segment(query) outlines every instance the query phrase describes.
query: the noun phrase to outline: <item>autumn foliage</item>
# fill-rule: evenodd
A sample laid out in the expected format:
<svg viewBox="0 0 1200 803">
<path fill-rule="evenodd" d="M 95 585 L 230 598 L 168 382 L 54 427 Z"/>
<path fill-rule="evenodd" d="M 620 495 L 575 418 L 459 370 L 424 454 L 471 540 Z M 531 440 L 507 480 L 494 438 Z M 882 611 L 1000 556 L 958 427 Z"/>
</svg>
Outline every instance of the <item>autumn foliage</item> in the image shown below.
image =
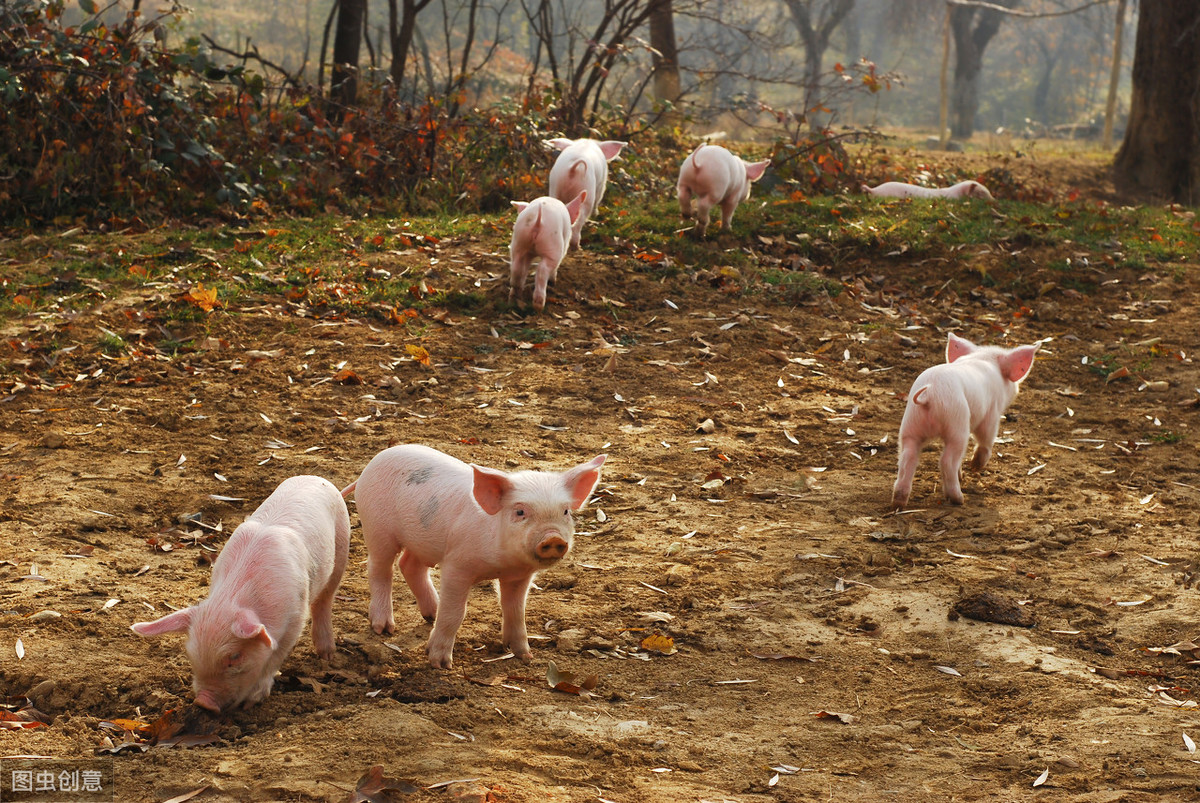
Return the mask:
<svg viewBox="0 0 1200 803">
<path fill-rule="evenodd" d="M 133 216 L 152 217 L 215 212 L 239 214 L 268 209 L 308 212 L 346 204 L 348 199 L 397 199 L 409 205 L 430 201 L 497 209 L 510 198 L 537 195 L 542 187 L 531 167 L 540 150 L 540 97 L 535 93 L 511 110 L 450 114 L 450 98 L 409 107 L 377 97 L 334 120 L 326 103 L 315 89 L 290 82 L 275 88 L 247 68 L 218 65 L 195 39 L 176 50 L 164 49 L 164 19 L 145 20 L 135 11 L 116 24 L 104 20 L 91 0 L 79 0 L 89 17 L 76 27 L 64 23 L 64 0 L 12 0 L 0 7 L 0 140 L 16 145 L 0 151 L 0 174 L 8 179 L 0 190 L 0 222 L 29 223 L 65 215 L 101 220 Z"/>
</svg>

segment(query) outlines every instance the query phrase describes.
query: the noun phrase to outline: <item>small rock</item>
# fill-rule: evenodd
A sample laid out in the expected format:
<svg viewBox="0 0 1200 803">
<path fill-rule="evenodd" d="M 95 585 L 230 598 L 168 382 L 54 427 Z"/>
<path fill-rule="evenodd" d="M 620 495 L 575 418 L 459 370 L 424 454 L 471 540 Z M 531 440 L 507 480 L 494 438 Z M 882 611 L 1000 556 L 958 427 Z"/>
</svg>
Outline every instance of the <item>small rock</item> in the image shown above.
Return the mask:
<svg viewBox="0 0 1200 803">
<path fill-rule="evenodd" d="M 46 448 L 53 449 L 59 449 L 65 447 L 65 437 L 59 432 L 51 430 L 44 433 L 41 441 L 41 445 Z"/>
<path fill-rule="evenodd" d="M 587 635 L 586 631 L 579 629 L 568 629 L 558 633 L 556 637 L 558 650 L 567 653 L 575 653 L 579 651 L 582 641 Z"/>
<path fill-rule="evenodd" d="M 33 623 L 42 623 L 52 621 L 61 618 L 61 614 L 56 611 L 46 609 L 33 614 L 28 617 L 27 621 Z"/>
<path fill-rule="evenodd" d="M 41 705 L 44 699 L 53 693 L 57 687 L 56 681 L 52 680 L 46 680 L 39 683 L 27 691 L 26 696 L 36 704 Z"/>
<path fill-rule="evenodd" d="M 696 431 L 697 433 L 710 434 L 715 432 L 716 426 L 712 418 L 707 418 L 697 426 Z"/>
<path fill-rule="evenodd" d="M 487 788 L 476 782 L 456 782 L 446 787 L 446 791 L 451 800 L 460 801 L 464 803 L 487 803 L 489 792 Z"/>
</svg>

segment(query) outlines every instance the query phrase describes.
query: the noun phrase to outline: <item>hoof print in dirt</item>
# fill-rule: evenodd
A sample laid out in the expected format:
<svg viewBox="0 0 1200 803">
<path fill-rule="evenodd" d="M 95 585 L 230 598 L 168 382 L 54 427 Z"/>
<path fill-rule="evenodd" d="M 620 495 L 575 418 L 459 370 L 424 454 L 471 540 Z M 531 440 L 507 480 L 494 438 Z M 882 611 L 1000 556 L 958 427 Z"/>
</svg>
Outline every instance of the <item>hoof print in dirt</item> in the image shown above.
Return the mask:
<svg viewBox="0 0 1200 803">
<path fill-rule="evenodd" d="M 1016 600 L 989 592 L 962 598 L 954 604 L 952 610 L 959 615 L 974 620 L 1023 627 L 1033 627 L 1036 621 L 1032 613 L 1019 604 Z"/>
</svg>

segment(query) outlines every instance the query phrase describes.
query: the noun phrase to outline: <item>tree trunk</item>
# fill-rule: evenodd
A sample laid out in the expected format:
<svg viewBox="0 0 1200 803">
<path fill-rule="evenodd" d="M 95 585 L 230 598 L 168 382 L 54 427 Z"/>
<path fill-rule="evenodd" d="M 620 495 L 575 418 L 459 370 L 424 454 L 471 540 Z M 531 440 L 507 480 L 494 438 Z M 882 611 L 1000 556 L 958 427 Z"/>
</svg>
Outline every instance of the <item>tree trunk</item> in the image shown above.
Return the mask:
<svg viewBox="0 0 1200 803">
<path fill-rule="evenodd" d="M 978 91 L 983 55 L 987 45 L 997 32 L 1004 18 L 1004 13 L 992 9 L 964 6 L 952 6 L 950 18 L 955 47 L 955 69 L 950 101 L 951 108 L 950 121 L 951 133 L 956 138 L 969 139 L 973 133 L 979 104 Z M 1013 8 L 1020 4 L 1020 0 L 996 0 L 995 4 Z"/>
<path fill-rule="evenodd" d="M 1130 114 L 1125 137 L 1114 163 L 1114 179 L 1117 190 L 1124 194 L 1153 197 L 1190 205 L 1200 202 L 1200 8 L 1194 0 L 1141 0 L 1132 77 L 1133 87 Z"/>
<path fill-rule="evenodd" d="M 661 105 L 674 104 L 678 102 L 681 92 L 672 0 L 653 0 L 654 5 L 649 18 L 650 46 L 658 53 L 654 56 L 653 88 L 655 100 Z M 663 118 L 670 125 L 678 124 L 679 112 L 673 112 Z"/>
<path fill-rule="evenodd" d="M 817 0 L 783 0 L 805 47 L 805 110 L 812 128 L 819 128 L 822 124 L 815 109 L 821 103 L 820 90 L 820 78 L 823 55 L 828 48 L 831 35 L 853 9 L 855 0 L 827 0 L 823 5 Z M 818 15 L 814 21 L 814 5 Z"/>
<path fill-rule="evenodd" d="M 331 77 L 330 96 L 338 106 L 343 108 L 355 105 L 357 97 L 357 85 L 360 44 L 362 40 L 365 5 L 365 0 L 338 0 L 338 13 L 334 38 Z"/>
<path fill-rule="evenodd" d="M 388 0 L 389 12 L 389 37 L 392 54 L 390 73 L 395 91 L 399 97 L 405 75 L 408 56 L 415 34 L 418 13 L 429 4 L 432 0 Z"/>
<path fill-rule="evenodd" d="M 1115 18 L 1113 52 L 1111 63 L 1110 79 L 1107 96 L 1102 144 L 1105 150 L 1111 149 L 1113 142 L 1113 131 L 1117 96 L 1120 74 L 1124 27 L 1124 22 L 1127 6 L 1127 0 L 1118 0 L 1118 6 Z"/>
</svg>

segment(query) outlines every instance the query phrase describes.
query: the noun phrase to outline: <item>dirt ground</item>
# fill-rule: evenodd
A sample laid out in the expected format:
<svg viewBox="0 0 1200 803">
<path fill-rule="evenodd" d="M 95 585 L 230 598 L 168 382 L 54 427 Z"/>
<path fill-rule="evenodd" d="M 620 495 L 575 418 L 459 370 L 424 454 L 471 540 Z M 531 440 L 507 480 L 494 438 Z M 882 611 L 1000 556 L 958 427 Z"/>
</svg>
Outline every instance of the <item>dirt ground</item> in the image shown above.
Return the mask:
<svg viewBox="0 0 1200 803">
<path fill-rule="evenodd" d="M 1074 250 L 989 243 L 930 261 L 883 256 L 832 276 L 844 291 L 797 304 L 731 291 L 709 272 L 659 277 L 594 240 L 568 261 L 541 317 L 503 312 L 506 236 L 487 231 L 383 263 L 412 265 L 442 284 L 478 281 L 489 302 L 476 314 L 430 309 L 409 325 L 320 317 L 301 303 L 270 294 L 210 313 L 208 338 L 180 357 L 104 357 L 94 345 L 107 328 L 133 344 L 160 323 L 138 318 L 165 290 L 97 299 L 91 310 L 4 320 L 0 421 L 0 690 L 18 710 L 25 695 L 51 725 L 0 731 L 0 754 L 87 758 L 114 748 L 118 801 L 160 801 L 206 787 L 196 800 L 347 800 L 370 766 L 425 788 L 404 799 L 523 801 L 1007 800 L 1152 801 L 1200 799 L 1200 766 L 1187 738 L 1200 739 L 1198 649 L 1158 650 L 1198 636 L 1200 477 L 1196 476 L 1200 277 L 1189 264 L 1130 271 L 1087 262 L 1093 293 L 1051 286 L 1047 262 Z M 540 575 L 527 607 L 535 659 L 524 665 L 502 653 L 498 606 L 490 586 L 475 589 L 449 672 L 429 668 L 422 650 L 429 633 L 404 585 L 396 587 L 396 635 L 376 637 L 366 619 L 365 549 L 355 526 L 349 567 L 333 612 L 339 652 L 331 665 L 317 659 L 306 632 L 264 703 L 218 718 L 194 708 L 182 637 L 142 640 L 128 626 L 204 598 L 212 559 L 227 535 L 286 476 L 315 473 L 345 486 L 377 451 L 398 442 L 426 443 L 463 459 L 501 468 L 563 468 L 607 452 L 603 478 L 564 563 Z M 942 502 L 933 451 L 924 454 L 908 512 L 889 512 L 898 425 L 912 378 L 941 359 L 948 330 L 987 344 L 1045 343 L 1008 416 L 988 471 L 966 476 L 964 507 Z M 1096 163 L 1059 163 L 1054 181 L 1099 198 L 1111 194 Z M 550 688 L 549 664 L 596 683 L 577 694 Z M 121 718 L 161 724 L 160 739 L 100 723 Z M 652 634 L 673 638 L 673 655 L 640 646 Z M 1042 295 L 1020 298 L 1004 289 L 1016 275 Z M 1107 383 L 1099 370 L 1117 361 L 1131 374 Z M 761 247 L 724 236 L 712 248 Z M 955 215 L 991 214 L 985 203 L 955 210 Z M 37 267 L 7 264 L 9 277 Z M 981 285 L 981 263 L 998 281 Z"/>
</svg>

